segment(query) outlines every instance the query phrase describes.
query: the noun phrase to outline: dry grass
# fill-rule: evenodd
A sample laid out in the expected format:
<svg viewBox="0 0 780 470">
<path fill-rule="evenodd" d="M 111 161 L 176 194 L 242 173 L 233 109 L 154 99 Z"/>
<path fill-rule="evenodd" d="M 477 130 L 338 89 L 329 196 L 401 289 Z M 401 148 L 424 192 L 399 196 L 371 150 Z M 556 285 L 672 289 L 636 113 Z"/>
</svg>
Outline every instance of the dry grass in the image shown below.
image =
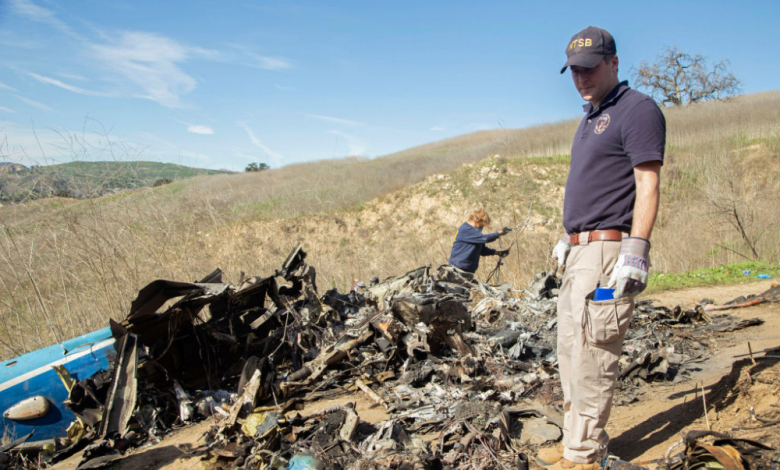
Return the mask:
<svg viewBox="0 0 780 470">
<path fill-rule="evenodd" d="M 123 319 L 137 290 L 154 279 L 196 280 L 216 267 L 224 269 L 230 282 L 237 282 L 241 271 L 254 275 L 270 275 L 295 243 L 301 241 L 317 269 L 320 289 L 348 287 L 351 280 L 398 274 L 423 264 L 437 265 L 446 262 L 456 228 L 474 207 L 483 206 L 491 213 L 495 228 L 518 225 L 530 215 L 531 228 L 500 240 L 504 247 L 516 242 L 501 277 L 523 287 L 534 273 L 549 267 L 548 252 L 561 233 L 560 217 L 571 137 L 578 122 L 573 120 L 528 129 L 484 131 L 425 145 L 374 160 L 346 159 L 301 164 L 263 172 L 201 177 L 160 187 L 124 193 L 93 200 L 50 199 L 0 208 L 0 356 L 8 357 L 104 326 L 108 317 Z M 750 244 L 763 261 L 778 262 L 780 241 L 778 226 L 780 135 L 780 92 L 742 97 L 725 103 L 708 103 L 683 109 L 666 110 L 669 130 L 667 160 L 663 172 L 663 203 L 653 241 L 654 271 L 684 271 L 754 258 Z M 723 208 L 737 209 L 745 234 L 735 229 L 733 212 Z M 486 258 L 479 274 L 486 277 L 496 259 Z"/>
</svg>

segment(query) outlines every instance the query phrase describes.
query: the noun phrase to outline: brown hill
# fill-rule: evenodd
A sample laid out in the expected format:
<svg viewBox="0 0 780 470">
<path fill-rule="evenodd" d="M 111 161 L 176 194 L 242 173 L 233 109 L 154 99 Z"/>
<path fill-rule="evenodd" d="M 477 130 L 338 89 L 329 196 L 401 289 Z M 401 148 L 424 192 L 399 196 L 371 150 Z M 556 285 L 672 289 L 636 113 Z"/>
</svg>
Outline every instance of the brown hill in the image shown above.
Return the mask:
<svg viewBox="0 0 780 470">
<path fill-rule="evenodd" d="M 567 151 L 576 120 L 526 129 L 487 131 L 438 142 L 372 160 L 346 159 L 295 165 L 263 172 L 198 177 L 157 188 L 142 189 L 91 200 L 50 199 L 2 208 L 1 310 L 0 343 L 5 357 L 51 342 L 55 331 L 60 338 L 104 326 L 108 317 L 123 318 L 136 291 L 153 279 L 195 280 L 219 266 L 229 282 L 237 282 L 241 272 L 252 274 L 272 272 L 297 241 L 303 243 L 317 272 L 320 289 L 347 289 L 353 280 L 394 275 L 424 264 L 438 265 L 446 262 L 455 229 L 473 208 L 484 205 L 494 219 L 496 227 L 517 225 L 527 219 L 532 226 L 501 241 L 515 244 L 501 277 L 521 288 L 535 272 L 548 268 L 550 247 L 560 235 L 561 200 L 568 167 Z M 753 259 L 780 262 L 780 215 L 775 208 L 780 204 L 780 92 L 772 92 L 665 111 L 668 122 L 667 160 L 662 173 L 662 205 L 653 239 L 653 272 L 677 272 Z M 478 275 L 485 276 L 495 260 L 486 259 Z"/>
</svg>

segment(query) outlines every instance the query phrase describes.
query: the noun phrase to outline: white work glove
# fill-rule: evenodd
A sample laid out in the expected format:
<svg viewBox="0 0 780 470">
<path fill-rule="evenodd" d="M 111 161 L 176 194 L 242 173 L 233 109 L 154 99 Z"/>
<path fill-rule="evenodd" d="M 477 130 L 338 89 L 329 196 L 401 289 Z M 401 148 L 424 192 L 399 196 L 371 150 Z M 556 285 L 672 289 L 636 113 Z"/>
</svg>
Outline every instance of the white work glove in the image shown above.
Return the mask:
<svg viewBox="0 0 780 470">
<path fill-rule="evenodd" d="M 635 237 L 629 237 L 622 240 L 618 259 L 614 267 L 610 278 L 607 287 L 611 288 L 615 288 L 614 298 L 618 299 L 622 297 L 632 297 L 640 293 L 647 287 L 648 277 L 650 242 L 646 239 Z"/>
<path fill-rule="evenodd" d="M 560 240 L 552 250 L 552 258 L 557 258 L 559 269 L 564 265 L 567 257 L 571 249 L 571 246 L 568 235 L 564 233 L 564 234 Z"/>
</svg>

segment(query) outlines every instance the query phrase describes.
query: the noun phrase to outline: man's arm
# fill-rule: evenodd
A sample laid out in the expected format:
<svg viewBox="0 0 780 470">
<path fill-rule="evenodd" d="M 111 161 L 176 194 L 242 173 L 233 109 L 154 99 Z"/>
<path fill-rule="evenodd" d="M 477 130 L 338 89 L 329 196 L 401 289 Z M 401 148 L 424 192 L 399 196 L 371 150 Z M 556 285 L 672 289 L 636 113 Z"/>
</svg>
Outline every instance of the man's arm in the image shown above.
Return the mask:
<svg viewBox="0 0 780 470">
<path fill-rule="evenodd" d="M 636 185 L 636 195 L 633 214 L 633 220 L 631 233 L 631 237 L 637 237 L 649 240 L 656 218 L 659 205 L 660 193 L 660 175 L 661 161 L 652 161 L 640 164 L 634 167 L 634 173 Z"/>
<path fill-rule="evenodd" d="M 623 239 L 620 249 L 620 253 L 609 280 L 607 287 L 615 287 L 615 299 L 626 296 L 633 297 L 645 289 L 648 281 L 649 256 L 650 244 L 649 239 L 656 219 L 660 196 L 659 185 L 661 161 L 651 161 L 642 163 L 634 167 L 636 190 L 631 237 Z"/>
<path fill-rule="evenodd" d="M 483 245 L 480 255 L 483 256 L 492 256 L 496 254 L 496 250 Z"/>
<path fill-rule="evenodd" d="M 500 234 L 498 232 L 486 234 L 484 234 L 475 228 L 469 226 L 460 230 L 456 236 L 456 241 L 459 241 L 472 244 L 482 244 L 491 242 L 499 238 Z"/>
</svg>

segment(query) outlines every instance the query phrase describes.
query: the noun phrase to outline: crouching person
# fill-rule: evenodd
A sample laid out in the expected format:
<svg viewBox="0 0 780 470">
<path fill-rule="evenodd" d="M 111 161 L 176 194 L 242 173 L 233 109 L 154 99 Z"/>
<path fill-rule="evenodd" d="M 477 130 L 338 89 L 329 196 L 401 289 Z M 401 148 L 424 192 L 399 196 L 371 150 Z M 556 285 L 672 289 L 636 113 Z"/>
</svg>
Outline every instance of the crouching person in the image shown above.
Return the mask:
<svg viewBox="0 0 780 470">
<path fill-rule="evenodd" d="M 472 278 L 478 267 L 481 256 L 491 256 L 495 255 L 505 257 L 510 250 L 495 250 L 487 247 L 486 244 L 494 241 L 507 233 L 506 229 L 493 233 L 483 234 L 483 229 L 490 225 L 490 216 L 482 209 L 477 209 L 469 218 L 467 222 L 463 223 L 459 228 L 454 241 L 448 263 L 463 272 L 464 277 Z"/>
</svg>

